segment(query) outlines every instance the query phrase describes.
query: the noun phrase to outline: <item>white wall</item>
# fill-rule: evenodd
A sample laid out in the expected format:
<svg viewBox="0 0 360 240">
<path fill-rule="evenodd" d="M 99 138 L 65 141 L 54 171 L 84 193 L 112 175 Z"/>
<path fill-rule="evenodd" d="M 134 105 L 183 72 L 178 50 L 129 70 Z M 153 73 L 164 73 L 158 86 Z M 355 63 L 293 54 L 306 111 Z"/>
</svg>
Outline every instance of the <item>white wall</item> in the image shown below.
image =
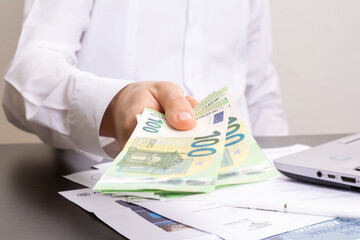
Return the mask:
<svg viewBox="0 0 360 240">
<path fill-rule="evenodd" d="M 273 61 L 279 73 L 284 106 L 289 120 L 291 135 L 308 134 L 346 133 L 360 131 L 360 63 L 360 0 L 270 0 L 272 15 L 273 34 L 274 42 Z M 21 26 L 23 0 L 0 0 L 0 76 L 2 80 L 7 65 L 14 54 Z M 0 143 L 27 142 L 38 142 L 38 138 L 15 128 L 7 122 L 1 109 L 0 114 Z"/>
<path fill-rule="evenodd" d="M 0 0 L 0 83 L 1 83 L 7 66 L 11 60 L 15 52 L 18 39 L 21 30 L 23 7 L 24 0 Z M 39 139 L 34 135 L 25 132 L 20 130 L 8 123 L 3 112 L 2 107 L 0 107 L 0 143 L 12 143 L 35 142 L 39 142 Z M 1 93 L 2 83 L 0 85 L 0 91 Z"/>
<path fill-rule="evenodd" d="M 273 60 L 281 80 L 281 87 L 284 107 L 287 113 L 291 134 L 310 134 L 347 133 L 360 131 L 360 4 L 360 0 L 313 0 L 309 1 L 299 0 L 270 0 L 272 15 L 272 26 L 274 43 Z"/>
</svg>

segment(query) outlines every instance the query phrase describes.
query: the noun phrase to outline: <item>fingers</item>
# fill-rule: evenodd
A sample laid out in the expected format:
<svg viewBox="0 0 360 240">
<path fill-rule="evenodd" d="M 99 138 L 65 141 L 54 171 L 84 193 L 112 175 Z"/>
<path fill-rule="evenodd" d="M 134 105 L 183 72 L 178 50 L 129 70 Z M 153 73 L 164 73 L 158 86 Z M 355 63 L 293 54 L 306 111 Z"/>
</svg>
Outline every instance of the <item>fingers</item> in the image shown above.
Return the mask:
<svg viewBox="0 0 360 240">
<path fill-rule="evenodd" d="M 186 96 L 185 98 L 188 100 L 191 105 L 192 109 L 193 108 L 198 104 L 198 101 L 194 98 L 191 96 Z"/>
<path fill-rule="evenodd" d="M 195 99 L 189 96 L 185 97 L 181 88 L 176 84 L 169 82 L 149 82 L 144 81 L 130 84 L 124 88 L 114 97 L 106 110 L 101 123 L 100 130 L 100 136 L 115 137 L 119 142 L 121 150 L 122 149 L 136 126 L 136 114 L 141 113 L 144 108 L 150 108 L 160 112 L 165 112 L 167 122 L 173 127 L 178 130 L 188 130 L 194 128 L 196 125 L 196 120 L 192 108 L 198 103 Z"/>
<path fill-rule="evenodd" d="M 192 105 L 190 101 L 186 98 L 184 96 L 182 89 L 177 85 L 173 83 L 169 82 L 157 82 L 155 88 L 151 89 L 154 96 L 163 108 L 164 109 L 167 121 L 170 125 L 176 129 L 181 130 L 190 130 L 196 126 L 196 121 L 195 116 L 192 109 Z"/>
</svg>

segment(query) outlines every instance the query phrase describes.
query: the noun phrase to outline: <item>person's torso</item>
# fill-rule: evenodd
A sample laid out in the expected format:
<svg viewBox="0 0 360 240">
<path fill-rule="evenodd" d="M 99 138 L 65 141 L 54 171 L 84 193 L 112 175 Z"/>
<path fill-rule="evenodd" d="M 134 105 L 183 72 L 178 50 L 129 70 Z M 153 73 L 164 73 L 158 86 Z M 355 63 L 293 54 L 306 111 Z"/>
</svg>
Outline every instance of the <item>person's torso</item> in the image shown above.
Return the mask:
<svg viewBox="0 0 360 240">
<path fill-rule="evenodd" d="M 191 95 L 199 101 L 211 92 L 227 85 L 235 101 L 240 104 L 239 109 L 245 121 L 249 123 L 245 97 L 247 34 L 250 7 L 248 1 L 236 0 L 219 1 L 215 0 L 179 0 L 175 1 L 163 0 L 150 1 L 140 0 L 123 0 L 121 1 L 95 1 L 91 15 L 90 25 L 82 39 L 82 46 L 78 54 L 78 67 L 83 70 L 91 72 L 100 76 L 138 81 L 147 80 L 170 81 L 177 83 L 183 88 L 186 95 Z"/>
</svg>

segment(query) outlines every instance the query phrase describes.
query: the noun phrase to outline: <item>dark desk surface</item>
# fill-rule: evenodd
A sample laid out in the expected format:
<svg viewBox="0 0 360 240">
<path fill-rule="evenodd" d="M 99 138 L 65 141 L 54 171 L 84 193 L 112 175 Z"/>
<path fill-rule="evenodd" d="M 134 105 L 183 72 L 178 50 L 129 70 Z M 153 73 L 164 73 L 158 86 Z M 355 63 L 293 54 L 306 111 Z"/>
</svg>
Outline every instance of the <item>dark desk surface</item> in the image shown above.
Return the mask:
<svg viewBox="0 0 360 240">
<path fill-rule="evenodd" d="M 0 239 L 34 239 L 38 240 L 43 239 L 125 239 L 101 221 L 93 214 L 89 213 L 61 196 L 58 192 L 62 191 L 85 188 L 81 185 L 71 182 L 61 176 L 79 171 L 90 170 L 91 166 L 96 163 L 72 151 L 57 150 L 44 144 L 10 144 L 0 146 Z M 345 135 L 323 135 L 319 136 L 299 136 L 277 137 L 261 137 L 257 138 L 259 144 L 265 148 L 286 146 L 297 143 L 313 146 L 341 137 Z"/>
</svg>

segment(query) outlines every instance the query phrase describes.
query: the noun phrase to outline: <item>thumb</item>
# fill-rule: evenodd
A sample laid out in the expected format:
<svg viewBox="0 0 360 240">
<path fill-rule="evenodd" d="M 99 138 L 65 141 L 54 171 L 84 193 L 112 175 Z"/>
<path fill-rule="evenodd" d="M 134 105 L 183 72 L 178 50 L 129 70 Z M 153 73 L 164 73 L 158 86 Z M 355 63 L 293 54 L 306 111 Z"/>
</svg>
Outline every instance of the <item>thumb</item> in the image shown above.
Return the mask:
<svg viewBox="0 0 360 240">
<path fill-rule="evenodd" d="M 178 130 L 190 130 L 196 126 L 196 121 L 195 116 L 193 112 L 191 104 L 185 97 L 181 88 L 177 85 L 173 83 L 169 82 L 161 82 L 159 86 L 156 91 L 155 97 L 165 111 L 166 119 L 169 124 L 173 127 Z"/>
</svg>

